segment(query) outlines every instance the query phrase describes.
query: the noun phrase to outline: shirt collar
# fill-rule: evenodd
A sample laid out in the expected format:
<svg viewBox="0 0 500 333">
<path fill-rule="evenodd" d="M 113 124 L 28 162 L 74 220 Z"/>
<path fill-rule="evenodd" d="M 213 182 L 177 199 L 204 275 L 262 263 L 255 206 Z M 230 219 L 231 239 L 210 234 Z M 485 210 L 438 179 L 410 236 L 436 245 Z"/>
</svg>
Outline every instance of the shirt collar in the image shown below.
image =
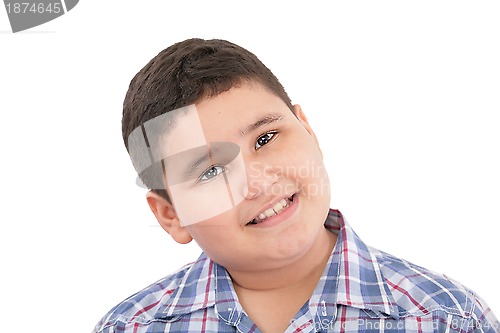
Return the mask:
<svg viewBox="0 0 500 333">
<path fill-rule="evenodd" d="M 155 317 L 176 317 L 191 313 L 198 310 L 214 306 L 216 290 L 214 269 L 219 266 L 215 263 L 203 253 L 200 257 L 185 270 L 180 270 L 177 277 L 178 281 L 178 286 L 166 297 L 164 306 L 160 307 Z"/>
<path fill-rule="evenodd" d="M 337 241 L 329 261 L 315 290 L 310 300 L 309 305 L 311 313 L 314 317 L 326 315 L 330 318 L 335 318 L 337 305 L 343 305 L 362 309 L 370 316 L 379 316 L 383 314 L 399 319 L 398 307 L 383 276 L 381 269 L 374 252 L 362 241 L 345 220 L 342 214 L 337 210 L 330 210 L 325 226 L 329 230 L 337 235 Z"/>
<path fill-rule="evenodd" d="M 384 314 L 398 319 L 398 308 L 388 286 L 385 282 L 380 266 L 373 251 L 363 242 L 351 228 L 338 210 L 330 210 L 325 226 L 329 230 L 337 235 L 337 242 L 330 258 L 309 302 L 309 310 L 313 318 L 327 318 L 335 320 L 338 304 L 362 309 L 370 316 Z M 231 282 L 230 276 L 224 268 L 211 260 L 203 253 L 198 260 L 180 277 L 179 287 L 174 290 L 168 299 L 168 303 L 159 309 L 157 315 L 172 317 L 181 316 L 202 309 L 214 306 L 219 318 L 229 324 L 235 325 L 239 320 L 243 311 Z"/>
</svg>

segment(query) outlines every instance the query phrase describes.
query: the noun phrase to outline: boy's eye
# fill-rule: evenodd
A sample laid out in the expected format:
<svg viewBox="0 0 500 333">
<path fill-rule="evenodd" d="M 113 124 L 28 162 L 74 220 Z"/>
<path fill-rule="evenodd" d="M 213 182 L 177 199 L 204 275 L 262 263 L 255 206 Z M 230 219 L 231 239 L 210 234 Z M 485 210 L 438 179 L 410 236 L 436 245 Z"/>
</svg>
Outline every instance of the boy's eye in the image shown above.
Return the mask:
<svg viewBox="0 0 500 333">
<path fill-rule="evenodd" d="M 225 171 L 225 167 L 221 166 L 212 166 L 208 169 L 200 176 L 199 180 L 201 181 L 205 181 L 210 180 L 216 177 Z"/>
<path fill-rule="evenodd" d="M 255 148 L 256 149 L 258 149 L 270 142 L 277 133 L 276 131 L 270 131 L 272 132 L 268 132 L 258 137 L 256 141 Z"/>
</svg>

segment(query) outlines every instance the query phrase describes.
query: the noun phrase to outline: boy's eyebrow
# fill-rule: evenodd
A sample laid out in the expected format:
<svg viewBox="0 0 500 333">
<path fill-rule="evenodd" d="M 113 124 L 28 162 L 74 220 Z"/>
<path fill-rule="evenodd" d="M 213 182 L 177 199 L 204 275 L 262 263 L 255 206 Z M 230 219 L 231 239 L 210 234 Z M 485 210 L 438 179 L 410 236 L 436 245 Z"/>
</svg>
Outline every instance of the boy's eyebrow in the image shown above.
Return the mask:
<svg viewBox="0 0 500 333">
<path fill-rule="evenodd" d="M 268 114 L 253 123 L 244 128 L 239 131 L 242 136 L 243 136 L 265 125 L 270 124 L 274 122 L 279 121 L 283 118 L 281 114 Z"/>
</svg>

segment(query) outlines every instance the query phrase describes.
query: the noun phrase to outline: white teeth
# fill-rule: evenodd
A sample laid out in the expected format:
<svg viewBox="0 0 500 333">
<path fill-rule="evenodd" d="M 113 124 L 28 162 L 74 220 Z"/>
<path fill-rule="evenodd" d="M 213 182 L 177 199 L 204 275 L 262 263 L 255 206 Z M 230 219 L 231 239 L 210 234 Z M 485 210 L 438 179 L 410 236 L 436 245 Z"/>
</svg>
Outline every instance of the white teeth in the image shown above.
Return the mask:
<svg viewBox="0 0 500 333">
<path fill-rule="evenodd" d="M 256 222 L 260 221 L 258 220 L 263 220 L 267 218 L 271 217 L 280 213 L 284 210 L 290 205 L 291 201 L 287 198 L 288 199 L 283 199 L 277 203 L 272 207 L 261 213 L 258 216 L 255 220 L 257 220 Z"/>
<path fill-rule="evenodd" d="M 268 208 L 265 212 L 265 214 L 268 216 L 266 217 L 270 217 L 277 214 L 275 212 L 271 207 L 269 210 Z"/>
<path fill-rule="evenodd" d="M 260 223 L 268 218 L 281 213 L 283 211 L 287 209 L 292 203 L 293 199 L 289 198 L 286 198 L 281 200 L 272 207 L 259 214 L 256 218 L 248 223 L 249 224 L 256 224 Z"/>
<path fill-rule="evenodd" d="M 276 212 L 282 211 L 281 210 L 283 207 L 282 203 L 281 202 L 281 201 L 277 203 L 271 208 Z"/>
</svg>

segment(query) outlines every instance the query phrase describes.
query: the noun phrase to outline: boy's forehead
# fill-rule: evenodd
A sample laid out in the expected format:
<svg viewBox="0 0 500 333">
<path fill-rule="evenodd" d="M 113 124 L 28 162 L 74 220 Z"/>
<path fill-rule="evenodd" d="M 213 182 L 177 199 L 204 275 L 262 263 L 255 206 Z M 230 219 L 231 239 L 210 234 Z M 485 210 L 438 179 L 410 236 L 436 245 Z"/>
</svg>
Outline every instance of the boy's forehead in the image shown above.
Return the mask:
<svg viewBox="0 0 500 333">
<path fill-rule="evenodd" d="M 157 121 L 170 121 L 173 125 L 166 131 L 158 135 L 159 140 L 155 140 L 160 146 L 154 149 L 162 154 L 156 158 L 162 159 L 198 147 L 203 146 L 207 144 L 203 128 L 196 106 L 194 104 L 183 108 L 171 111 L 167 113 L 169 119 L 160 119 Z M 148 133 L 147 128 L 145 133 Z"/>
<path fill-rule="evenodd" d="M 157 151 L 162 151 L 161 156 L 156 157 L 159 159 L 169 157 L 198 147 L 207 145 L 211 142 L 230 142 L 237 143 L 239 140 L 260 127 L 283 120 L 287 116 L 277 112 L 267 113 L 239 113 L 234 110 L 221 114 L 221 110 L 216 109 L 208 110 L 199 108 L 194 104 L 182 109 L 169 112 L 169 117 L 173 120 L 159 119 L 157 121 L 174 123 L 173 125 L 161 135 L 157 135 L 160 140 L 155 140 L 160 146 L 152 148 Z M 156 126 L 146 126 L 146 133 L 149 133 L 148 129 L 154 127 L 164 127 L 155 125 Z"/>
<path fill-rule="evenodd" d="M 291 112 L 284 102 L 278 97 L 259 84 L 254 83 L 250 83 L 239 87 L 233 88 L 213 98 L 205 99 L 196 104 L 196 107 L 205 136 L 208 141 L 222 141 L 235 142 L 255 129 L 271 122 L 286 118 Z"/>
</svg>

